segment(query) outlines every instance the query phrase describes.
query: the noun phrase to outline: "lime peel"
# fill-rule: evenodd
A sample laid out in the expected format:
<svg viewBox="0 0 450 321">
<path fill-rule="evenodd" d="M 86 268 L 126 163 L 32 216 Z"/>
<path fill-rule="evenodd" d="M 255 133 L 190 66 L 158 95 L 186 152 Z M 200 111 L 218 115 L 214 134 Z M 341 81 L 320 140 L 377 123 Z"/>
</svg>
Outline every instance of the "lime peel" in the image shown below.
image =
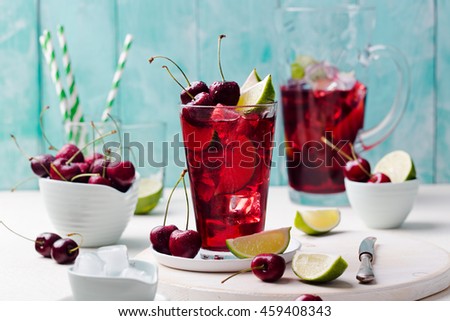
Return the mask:
<svg viewBox="0 0 450 321">
<path fill-rule="evenodd" d="M 292 262 L 292 270 L 301 280 L 313 283 L 324 283 L 332 281 L 341 276 L 348 267 L 348 263 L 341 256 L 325 254 L 311 253 L 302 253 L 298 251 L 294 255 Z"/>
<path fill-rule="evenodd" d="M 232 253 L 239 258 L 251 258 L 259 254 L 266 253 L 280 254 L 284 252 L 288 246 L 290 241 L 290 233 L 291 227 L 285 227 L 279 229 L 269 230 L 249 235 L 226 240 L 226 244 L 231 253 Z"/>
<path fill-rule="evenodd" d="M 374 169 L 375 174 L 377 172 L 382 173 L 388 176 L 392 183 L 398 183 L 403 182 L 408 180 L 412 180 L 416 178 L 416 171 L 414 163 L 410 155 L 406 152 L 402 150 L 397 150 L 387 154 L 379 160 Z"/>
<path fill-rule="evenodd" d="M 135 210 L 134 214 L 144 214 L 148 213 L 156 207 L 162 195 L 163 189 L 163 185 L 161 181 L 155 179 L 149 178 L 142 178 L 139 182 L 138 195 L 138 199 Z"/>
<path fill-rule="evenodd" d="M 272 76 L 269 74 L 262 80 L 247 89 L 241 93 L 237 106 L 251 106 L 261 104 L 267 104 L 275 102 L 275 94 L 276 96 L 275 90 L 273 86 L 272 80 Z"/>
</svg>

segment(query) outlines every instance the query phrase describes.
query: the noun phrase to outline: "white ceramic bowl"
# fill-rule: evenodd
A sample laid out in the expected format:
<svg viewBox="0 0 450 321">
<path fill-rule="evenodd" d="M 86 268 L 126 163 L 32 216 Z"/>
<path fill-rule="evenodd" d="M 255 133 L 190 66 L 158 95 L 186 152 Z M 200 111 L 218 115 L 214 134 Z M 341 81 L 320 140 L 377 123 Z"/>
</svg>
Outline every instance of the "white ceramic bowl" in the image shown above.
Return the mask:
<svg viewBox="0 0 450 321">
<path fill-rule="evenodd" d="M 130 265 L 138 269 L 143 270 L 151 276 L 151 281 L 146 281 L 130 278 L 102 276 L 92 276 L 80 274 L 73 272 L 73 267 L 68 269 L 68 275 L 74 299 L 80 301 L 153 301 L 156 295 L 158 280 L 158 269 L 156 264 L 144 261 L 136 260 L 130 260 Z"/>
<path fill-rule="evenodd" d="M 398 228 L 405 220 L 412 209 L 414 201 L 418 191 L 419 183 L 418 179 L 397 183 L 391 183 L 375 184 L 355 182 L 345 179 L 346 192 L 351 206 L 356 213 L 369 228 L 380 229 L 387 229 Z"/>
<path fill-rule="evenodd" d="M 39 186 L 50 220 L 58 232 L 61 236 L 71 233 L 78 233 L 82 235 L 81 247 L 95 247 L 115 244 L 121 236 L 134 212 L 136 206 L 138 195 L 138 177 L 128 191 L 124 193 L 108 186 L 66 182 L 46 178 L 39 180 Z"/>
</svg>

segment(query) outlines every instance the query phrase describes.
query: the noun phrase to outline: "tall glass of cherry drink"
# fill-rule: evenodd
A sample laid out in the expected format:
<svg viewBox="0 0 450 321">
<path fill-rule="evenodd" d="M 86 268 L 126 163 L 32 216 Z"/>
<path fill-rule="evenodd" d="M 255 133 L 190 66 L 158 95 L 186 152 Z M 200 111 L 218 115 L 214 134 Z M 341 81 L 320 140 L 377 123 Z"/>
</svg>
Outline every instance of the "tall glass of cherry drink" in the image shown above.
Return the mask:
<svg viewBox="0 0 450 321">
<path fill-rule="evenodd" d="M 264 230 L 269 181 L 276 110 L 276 103 L 252 106 L 197 106 L 181 105 L 180 117 L 196 221 L 197 229 L 201 236 L 203 249 L 214 251 L 227 251 L 226 239 L 252 234 Z"/>
<path fill-rule="evenodd" d="M 281 9 L 280 44 L 280 70 L 282 111 L 285 139 L 285 151 L 290 197 L 292 201 L 308 205 L 325 206 L 347 205 L 344 183 L 343 168 L 347 160 L 338 150 L 342 151 L 349 156 L 371 149 L 383 141 L 392 133 L 399 121 L 407 104 L 409 89 L 409 74 L 407 62 L 402 54 L 393 48 L 382 45 L 370 45 L 370 35 L 374 26 L 375 11 L 373 7 L 355 5 L 327 6 L 295 7 L 288 4 Z M 367 72 L 373 61 L 391 58 L 397 71 L 389 74 L 398 81 L 397 93 L 391 108 L 381 109 L 381 113 L 386 114 L 376 126 L 364 129 L 367 95 L 371 89 L 378 97 L 396 86 L 381 85 L 387 80 L 380 79 L 377 86 L 369 87 Z M 374 106 L 380 108 L 385 106 Z"/>
</svg>

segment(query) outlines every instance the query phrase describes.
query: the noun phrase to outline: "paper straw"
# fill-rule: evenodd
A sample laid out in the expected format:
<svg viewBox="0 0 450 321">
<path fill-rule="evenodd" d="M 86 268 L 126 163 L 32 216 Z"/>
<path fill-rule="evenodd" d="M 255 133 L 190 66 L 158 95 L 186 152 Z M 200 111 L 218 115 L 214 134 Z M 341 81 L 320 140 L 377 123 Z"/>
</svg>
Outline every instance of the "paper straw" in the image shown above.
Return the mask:
<svg viewBox="0 0 450 321">
<path fill-rule="evenodd" d="M 71 122 L 76 123 L 80 123 L 84 122 L 84 118 L 82 109 L 79 98 L 74 76 L 72 70 L 72 65 L 70 57 L 68 50 L 67 43 L 64 31 L 64 27 L 62 25 L 58 25 L 57 30 L 58 39 L 60 47 L 62 51 L 62 59 L 65 72 L 66 76 L 66 82 L 68 87 L 69 99 L 68 98 L 69 104 L 69 117 Z M 86 133 L 82 125 L 79 132 L 77 128 L 72 128 L 73 133 L 75 137 L 75 142 L 77 145 L 85 140 L 86 136 Z"/>
<path fill-rule="evenodd" d="M 63 119 L 65 125 L 68 123 L 69 119 L 68 104 L 67 97 L 62 85 L 58 68 L 57 62 L 56 62 L 54 49 L 51 40 L 51 35 L 48 30 L 44 30 L 43 35 L 39 37 L 39 39 L 42 49 L 44 57 L 50 69 L 51 78 L 55 86 L 57 97 L 58 95 L 60 111 L 62 115 Z M 68 130 L 67 126 L 65 126 L 66 131 L 71 141 L 72 136 L 70 131 Z"/>
<path fill-rule="evenodd" d="M 133 38 L 131 34 L 127 34 L 124 43 L 122 51 L 119 57 L 118 63 L 116 69 L 113 79 L 112 86 L 107 98 L 105 109 L 102 116 L 102 121 L 106 122 L 109 118 L 108 116 L 110 113 L 116 97 L 118 88 L 120 83 L 121 76 L 122 76 L 129 50 L 131 46 Z"/>
</svg>

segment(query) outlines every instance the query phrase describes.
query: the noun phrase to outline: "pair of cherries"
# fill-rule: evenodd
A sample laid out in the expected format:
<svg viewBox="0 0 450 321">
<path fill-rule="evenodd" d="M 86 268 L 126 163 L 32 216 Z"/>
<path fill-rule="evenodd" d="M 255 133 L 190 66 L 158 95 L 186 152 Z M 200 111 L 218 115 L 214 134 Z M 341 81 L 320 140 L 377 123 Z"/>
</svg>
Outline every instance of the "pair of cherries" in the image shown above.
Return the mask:
<svg viewBox="0 0 450 321">
<path fill-rule="evenodd" d="M 180 96 L 181 103 L 184 105 L 199 106 L 214 106 L 218 104 L 230 106 L 234 106 L 238 103 L 240 96 L 240 88 L 237 82 L 233 81 L 226 81 L 221 66 L 221 40 L 227 36 L 221 34 L 218 39 L 218 65 L 222 81 L 214 81 L 209 87 L 204 81 L 195 81 L 191 83 L 181 68 L 171 59 L 164 56 L 154 56 L 149 59 L 150 64 L 157 58 L 162 58 L 167 60 L 174 64 L 179 71 L 181 72 L 187 83 L 186 89 L 173 75 L 167 66 L 163 66 L 174 80 L 182 89 Z"/>
<path fill-rule="evenodd" d="M 63 238 L 57 234 L 48 232 L 42 233 L 37 236 L 35 240 L 26 237 L 16 232 L 10 228 L 2 221 L 0 221 L 1 226 L 2 225 L 11 232 L 27 240 L 35 243 L 35 250 L 44 257 L 51 258 L 59 264 L 66 264 L 71 263 L 75 260 L 79 253 L 80 246 L 72 239 L 68 237 L 72 236 L 77 235 L 81 237 L 81 235 L 77 233 L 67 234 L 68 238 Z"/>
<path fill-rule="evenodd" d="M 152 229 L 150 233 L 150 241 L 154 250 L 163 254 L 187 258 L 193 258 L 196 256 L 200 249 L 202 241 L 200 234 L 196 231 L 188 229 L 189 219 L 189 205 L 186 185 L 184 177 L 187 171 L 188 170 L 184 169 L 169 196 L 166 207 L 163 224 L 162 226 L 157 226 Z M 166 225 L 168 210 L 172 195 L 181 181 L 183 184 L 185 195 L 187 212 L 186 219 L 186 230 L 180 230 L 174 225 Z"/>
</svg>

